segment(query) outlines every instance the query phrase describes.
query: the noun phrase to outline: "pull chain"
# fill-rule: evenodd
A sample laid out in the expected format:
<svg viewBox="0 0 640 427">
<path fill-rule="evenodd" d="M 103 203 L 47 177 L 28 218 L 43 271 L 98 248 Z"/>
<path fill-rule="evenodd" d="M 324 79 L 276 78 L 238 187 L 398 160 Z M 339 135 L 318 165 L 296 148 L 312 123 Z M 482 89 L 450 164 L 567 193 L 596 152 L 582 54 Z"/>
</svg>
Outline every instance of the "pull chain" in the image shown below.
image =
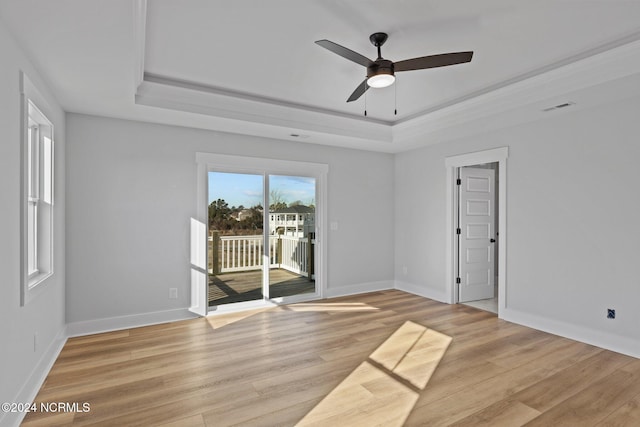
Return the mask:
<svg viewBox="0 0 640 427">
<path fill-rule="evenodd" d="M 397 115 L 397 79 L 394 85 L 394 115 L 398 116 Z M 364 97 L 364 115 L 366 118 L 367 114 L 367 93 L 365 90 Z"/>
<path fill-rule="evenodd" d="M 364 100 L 365 104 L 364 109 L 364 115 L 366 118 L 367 114 L 367 93 L 365 90 L 364 96 Z"/>
<path fill-rule="evenodd" d="M 397 115 L 397 79 L 396 79 L 394 87 L 394 115 Z"/>
</svg>

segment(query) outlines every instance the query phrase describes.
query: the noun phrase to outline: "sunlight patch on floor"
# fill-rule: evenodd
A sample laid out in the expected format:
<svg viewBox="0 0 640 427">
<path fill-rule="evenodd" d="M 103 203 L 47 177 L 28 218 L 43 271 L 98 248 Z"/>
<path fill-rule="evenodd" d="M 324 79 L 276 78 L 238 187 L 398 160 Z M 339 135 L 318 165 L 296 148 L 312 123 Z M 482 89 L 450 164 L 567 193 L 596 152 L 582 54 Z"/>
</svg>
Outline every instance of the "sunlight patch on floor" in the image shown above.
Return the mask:
<svg viewBox="0 0 640 427">
<path fill-rule="evenodd" d="M 269 307 L 260 307 L 262 308 L 227 312 L 214 315 L 210 314 L 206 319 L 213 329 L 217 329 L 245 319 L 263 311 L 268 310 L 293 311 L 298 312 L 326 312 L 330 314 L 340 312 L 377 311 L 380 309 L 364 303 L 297 303 L 296 304 L 278 305 L 274 304 Z"/>
<path fill-rule="evenodd" d="M 380 310 L 377 308 L 364 303 L 301 303 L 299 304 L 291 304 L 286 306 L 288 310 L 303 312 L 319 311 L 322 312 L 331 312 L 335 311 L 342 312 L 365 311 L 375 311 Z"/>
<path fill-rule="evenodd" d="M 407 321 L 399 328 L 347 377 L 297 424 L 298 426 L 315 425 L 371 425 L 402 426 L 412 410 L 421 392 L 426 386 L 451 342 L 452 338 L 413 322 Z"/>
<path fill-rule="evenodd" d="M 274 309 L 271 307 L 262 308 L 251 310 L 246 310 L 235 312 L 231 312 L 223 314 L 217 315 L 207 316 L 206 319 L 213 329 L 217 329 L 234 323 L 245 319 L 264 311 Z"/>
<path fill-rule="evenodd" d="M 389 371 L 408 381 L 416 387 L 422 390 L 426 385 L 453 338 L 412 322 L 407 322 L 370 355 L 370 359 L 376 362 Z"/>
</svg>

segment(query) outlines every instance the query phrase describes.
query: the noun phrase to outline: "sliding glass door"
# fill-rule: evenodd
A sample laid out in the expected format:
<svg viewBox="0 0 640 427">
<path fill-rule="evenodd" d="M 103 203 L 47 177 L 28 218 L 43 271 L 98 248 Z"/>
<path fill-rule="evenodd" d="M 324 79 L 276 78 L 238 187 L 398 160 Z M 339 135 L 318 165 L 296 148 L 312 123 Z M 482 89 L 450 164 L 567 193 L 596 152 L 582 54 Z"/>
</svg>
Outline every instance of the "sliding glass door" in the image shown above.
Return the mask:
<svg viewBox="0 0 640 427">
<path fill-rule="evenodd" d="M 192 219 L 192 301 L 190 310 L 198 314 L 214 311 L 223 311 L 319 298 L 323 296 L 322 284 L 325 271 L 322 261 L 327 258 L 318 231 L 323 222 L 323 204 L 327 165 L 198 153 L 198 215 Z"/>
</svg>

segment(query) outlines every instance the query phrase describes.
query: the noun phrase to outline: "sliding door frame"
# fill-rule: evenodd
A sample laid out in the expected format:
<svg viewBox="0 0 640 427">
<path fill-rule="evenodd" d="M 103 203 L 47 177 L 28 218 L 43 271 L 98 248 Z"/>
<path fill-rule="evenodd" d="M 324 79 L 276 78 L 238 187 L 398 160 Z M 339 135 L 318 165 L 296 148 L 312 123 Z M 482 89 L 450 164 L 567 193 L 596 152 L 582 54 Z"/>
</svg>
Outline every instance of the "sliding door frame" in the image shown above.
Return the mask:
<svg viewBox="0 0 640 427">
<path fill-rule="evenodd" d="M 316 240 L 315 255 L 315 293 L 289 297 L 273 298 L 214 307 L 211 311 L 226 312 L 271 305 L 323 298 L 326 292 L 327 263 L 326 232 L 327 204 L 327 185 L 328 165 L 326 164 L 265 158 L 240 156 L 198 152 L 196 156 L 197 170 L 197 202 L 195 219 L 200 223 L 208 224 L 208 172 L 243 173 L 263 176 L 264 201 L 266 201 L 263 218 L 263 239 L 268 242 L 268 219 L 269 175 L 276 175 L 310 177 L 315 179 L 315 198 L 316 202 L 315 223 Z M 191 311 L 198 314 L 209 313 L 207 294 L 208 280 L 192 280 Z M 208 231 L 194 235 L 193 230 L 191 246 L 202 248 L 203 240 L 206 248 Z M 268 274 L 263 274 L 263 291 L 269 284 Z M 270 267 L 268 262 L 263 262 L 263 267 L 266 271 Z M 199 252 L 199 258 L 208 256 L 206 249 L 203 254 Z"/>
</svg>

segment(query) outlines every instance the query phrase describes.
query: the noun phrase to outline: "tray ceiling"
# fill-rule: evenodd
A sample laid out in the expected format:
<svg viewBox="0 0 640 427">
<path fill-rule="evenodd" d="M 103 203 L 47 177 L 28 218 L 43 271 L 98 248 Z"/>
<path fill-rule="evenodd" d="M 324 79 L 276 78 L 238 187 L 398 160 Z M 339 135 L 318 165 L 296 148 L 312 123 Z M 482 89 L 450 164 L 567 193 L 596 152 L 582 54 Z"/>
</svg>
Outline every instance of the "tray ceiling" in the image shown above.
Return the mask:
<svg viewBox="0 0 640 427">
<path fill-rule="evenodd" d="M 459 111 L 464 106 L 478 108 L 477 99 L 490 104 L 494 93 L 521 97 L 515 105 L 503 99 L 498 103 L 512 112 L 524 106 L 549 107 L 545 103 L 569 101 L 564 95 L 580 98 L 578 92 L 637 74 L 633 60 L 625 64 L 627 71 L 613 71 L 606 79 L 591 73 L 594 80 L 579 87 L 561 84 L 563 70 L 610 69 L 629 46 L 636 46 L 640 36 L 640 1 L 610 0 L 461 0 L 457 1 L 393 0 L 329 0 L 318 2 L 292 0 L 223 2 L 206 0 L 133 0 L 67 0 L 61 3 L 44 0 L 11 0 L 0 3 L 0 15 L 41 71 L 66 111 L 126 118 L 290 139 L 301 134 L 307 137 L 305 141 L 394 152 L 418 145 L 416 141 L 403 145 L 401 141 L 411 139 L 407 129 L 417 128 L 446 111 Z M 328 39 L 374 59 L 377 53 L 367 38 L 380 30 L 390 35 L 382 51 L 384 57 L 393 61 L 453 51 L 474 50 L 473 62 L 444 68 L 398 73 L 396 84 L 384 89 L 370 89 L 358 102 L 346 103 L 347 97 L 365 76 L 365 69 L 313 44 L 318 39 Z M 555 81 L 555 92 L 530 97 L 541 91 L 524 82 L 536 81 L 543 86 Z M 594 58 L 617 49 L 619 53 L 606 64 Z"/>
</svg>

